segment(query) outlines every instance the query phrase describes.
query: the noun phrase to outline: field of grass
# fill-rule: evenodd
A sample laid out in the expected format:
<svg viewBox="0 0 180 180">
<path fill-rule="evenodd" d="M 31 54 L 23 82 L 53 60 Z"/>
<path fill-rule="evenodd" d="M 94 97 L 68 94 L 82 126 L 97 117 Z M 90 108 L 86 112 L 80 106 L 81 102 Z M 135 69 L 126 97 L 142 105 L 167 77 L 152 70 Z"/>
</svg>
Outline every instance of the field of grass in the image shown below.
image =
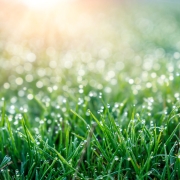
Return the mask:
<svg viewBox="0 0 180 180">
<path fill-rule="evenodd" d="M 108 179 L 166 180 L 180 180 L 180 34 L 180 11 L 175 4 L 150 4 L 121 5 L 85 8 L 81 7 L 59 12 L 53 11 L 47 16 L 35 12 L 27 14 L 23 11 L 17 11 L 15 16 L 11 7 L 12 14 L 7 16 L 5 11 L 1 11 L 0 16 L 0 157 L 0 180 L 50 180 L 87 179 L 91 180 Z"/>
</svg>

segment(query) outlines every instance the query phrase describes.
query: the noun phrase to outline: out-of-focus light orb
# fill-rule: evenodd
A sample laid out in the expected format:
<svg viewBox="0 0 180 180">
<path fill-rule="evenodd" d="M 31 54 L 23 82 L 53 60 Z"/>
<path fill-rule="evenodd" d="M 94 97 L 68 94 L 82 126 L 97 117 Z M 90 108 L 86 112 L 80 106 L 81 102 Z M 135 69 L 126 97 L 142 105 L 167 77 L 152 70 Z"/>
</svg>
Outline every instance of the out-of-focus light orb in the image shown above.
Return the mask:
<svg viewBox="0 0 180 180">
<path fill-rule="evenodd" d="M 31 8 L 36 9 L 40 9 L 52 7 L 56 5 L 57 3 L 64 2 L 69 2 L 72 0 L 19 0 L 28 7 Z"/>
</svg>

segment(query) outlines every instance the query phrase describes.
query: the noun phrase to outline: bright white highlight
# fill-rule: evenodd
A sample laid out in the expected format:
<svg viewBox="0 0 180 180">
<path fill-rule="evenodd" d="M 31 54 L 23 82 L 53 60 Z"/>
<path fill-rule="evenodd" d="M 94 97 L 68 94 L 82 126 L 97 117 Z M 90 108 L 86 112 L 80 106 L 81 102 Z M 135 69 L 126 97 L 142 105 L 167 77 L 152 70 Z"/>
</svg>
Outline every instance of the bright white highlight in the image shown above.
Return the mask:
<svg viewBox="0 0 180 180">
<path fill-rule="evenodd" d="M 28 7 L 31 8 L 36 9 L 40 9 L 49 8 L 54 6 L 58 3 L 63 2 L 68 2 L 71 0 L 19 0 Z"/>
</svg>

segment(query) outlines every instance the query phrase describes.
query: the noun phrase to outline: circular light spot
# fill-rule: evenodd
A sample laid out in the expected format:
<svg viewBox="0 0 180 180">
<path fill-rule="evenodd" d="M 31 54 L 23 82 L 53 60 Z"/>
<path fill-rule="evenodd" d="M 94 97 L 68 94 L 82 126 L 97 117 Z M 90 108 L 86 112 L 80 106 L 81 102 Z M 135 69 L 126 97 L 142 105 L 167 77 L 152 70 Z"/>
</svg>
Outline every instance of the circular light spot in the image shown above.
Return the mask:
<svg viewBox="0 0 180 180">
<path fill-rule="evenodd" d="M 30 101 L 31 100 L 33 99 L 33 95 L 32 94 L 28 94 L 27 97 Z"/>
<path fill-rule="evenodd" d="M 129 79 L 128 83 L 129 81 L 129 84 L 133 84 L 134 82 L 134 80 L 133 79 Z"/>
<path fill-rule="evenodd" d="M 147 81 L 146 86 L 147 88 L 151 88 L 152 87 L 152 83 L 148 82 Z"/>
<path fill-rule="evenodd" d="M 110 87 L 105 87 L 104 91 L 107 93 L 111 93 L 111 91 L 112 91 Z"/>
<path fill-rule="evenodd" d="M 23 97 L 25 93 L 23 90 L 21 90 L 18 92 L 18 96 Z"/>
<path fill-rule="evenodd" d="M 26 57 L 27 61 L 32 62 L 34 62 L 36 59 L 36 55 L 35 54 L 31 52 L 32 53 L 28 53 Z"/>
<path fill-rule="evenodd" d="M 38 81 L 36 84 L 37 88 L 42 88 L 43 86 L 43 82 L 42 81 Z"/>
<path fill-rule="evenodd" d="M 57 65 L 56 61 L 50 61 L 49 64 L 50 68 L 54 69 L 55 67 L 56 69 Z"/>
<path fill-rule="evenodd" d="M 53 90 L 57 90 L 58 88 L 58 86 L 54 85 L 53 88 Z"/>
<path fill-rule="evenodd" d="M 18 79 L 17 77 L 15 81 L 17 85 L 22 85 L 23 83 L 23 79 L 20 77 L 18 77 Z"/>
<path fill-rule="evenodd" d="M 28 82 L 32 82 L 33 80 L 33 76 L 31 74 L 27 74 L 29 75 L 26 75 L 25 80 Z"/>
<path fill-rule="evenodd" d="M 175 59 L 179 59 L 180 57 L 180 53 L 179 52 L 175 52 L 174 55 L 174 56 Z"/>
<path fill-rule="evenodd" d="M 4 85 L 3 85 L 5 89 L 9 89 L 10 88 L 10 84 L 8 83 L 4 83 Z"/>
</svg>

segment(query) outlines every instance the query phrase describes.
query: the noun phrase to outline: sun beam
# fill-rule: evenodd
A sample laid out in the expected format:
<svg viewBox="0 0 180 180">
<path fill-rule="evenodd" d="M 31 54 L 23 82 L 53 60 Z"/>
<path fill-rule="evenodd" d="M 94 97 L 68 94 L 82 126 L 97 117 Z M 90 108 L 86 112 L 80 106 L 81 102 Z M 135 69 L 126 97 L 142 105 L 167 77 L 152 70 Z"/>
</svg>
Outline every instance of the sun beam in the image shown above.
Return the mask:
<svg viewBox="0 0 180 180">
<path fill-rule="evenodd" d="M 73 0 L 19 0 L 29 8 L 38 9 L 40 9 L 49 8 L 54 6 L 58 3 L 63 3 L 68 2 Z"/>
</svg>

